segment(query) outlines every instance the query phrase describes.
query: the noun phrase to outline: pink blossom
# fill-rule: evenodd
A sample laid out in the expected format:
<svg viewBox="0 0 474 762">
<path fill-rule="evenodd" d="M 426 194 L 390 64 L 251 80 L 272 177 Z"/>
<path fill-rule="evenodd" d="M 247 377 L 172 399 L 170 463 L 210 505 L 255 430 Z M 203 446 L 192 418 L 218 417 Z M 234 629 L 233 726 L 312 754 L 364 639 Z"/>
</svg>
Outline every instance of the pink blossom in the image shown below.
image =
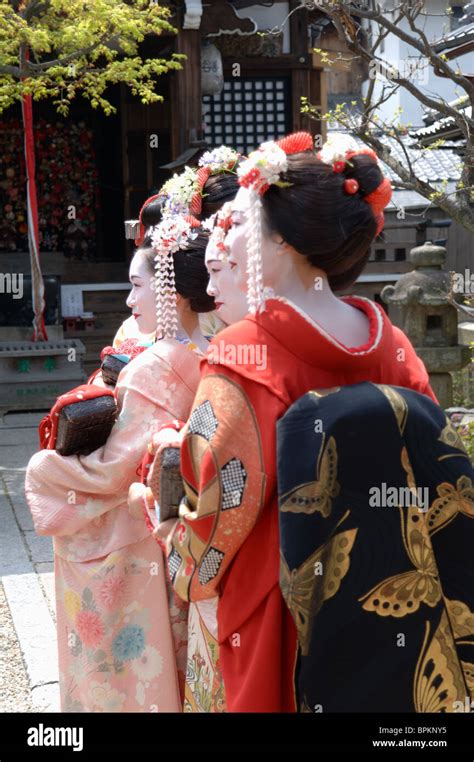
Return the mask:
<svg viewBox="0 0 474 762">
<path fill-rule="evenodd" d="M 105 579 L 100 588 L 99 595 L 101 601 L 103 605 L 107 610 L 111 610 L 121 603 L 126 593 L 126 582 L 124 578 L 111 575 Z"/>
<path fill-rule="evenodd" d="M 96 647 L 102 641 L 104 634 L 104 628 L 100 617 L 96 612 L 88 610 L 85 610 L 78 612 L 75 623 L 79 636 L 86 647 Z"/>
</svg>

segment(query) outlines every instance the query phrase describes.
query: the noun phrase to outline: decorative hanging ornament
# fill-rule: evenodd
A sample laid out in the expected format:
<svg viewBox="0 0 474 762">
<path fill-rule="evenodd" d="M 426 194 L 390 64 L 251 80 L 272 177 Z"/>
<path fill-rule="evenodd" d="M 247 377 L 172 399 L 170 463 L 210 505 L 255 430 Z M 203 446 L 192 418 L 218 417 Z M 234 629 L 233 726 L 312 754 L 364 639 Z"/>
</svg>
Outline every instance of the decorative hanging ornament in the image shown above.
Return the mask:
<svg viewBox="0 0 474 762">
<path fill-rule="evenodd" d="M 261 250 L 262 224 L 262 207 L 261 196 L 269 189 L 270 185 L 276 185 L 281 188 L 291 187 L 291 183 L 281 180 L 281 174 L 287 170 L 288 165 L 287 156 L 313 149 L 313 138 L 309 133 L 299 132 L 288 136 L 276 142 L 272 141 L 265 142 L 244 161 L 238 167 L 239 184 L 249 190 L 251 194 L 249 213 L 249 232 L 247 264 L 247 300 L 250 314 L 254 314 L 265 310 L 265 293 L 263 285 Z"/>
<path fill-rule="evenodd" d="M 198 234 L 196 230 L 200 225 L 199 221 L 190 216 L 174 215 L 168 215 L 152 230 L 152 243 L 156 252 L 155 261 L 155 284 L 157 319 L 157 335 L 161 338 L 175 338 L 178 330 L 178 318 L 176 304 L 176 287 L 173 255 L 180 250 L 187 249 L 190 240 L 194 240 Z"/>
</svg>

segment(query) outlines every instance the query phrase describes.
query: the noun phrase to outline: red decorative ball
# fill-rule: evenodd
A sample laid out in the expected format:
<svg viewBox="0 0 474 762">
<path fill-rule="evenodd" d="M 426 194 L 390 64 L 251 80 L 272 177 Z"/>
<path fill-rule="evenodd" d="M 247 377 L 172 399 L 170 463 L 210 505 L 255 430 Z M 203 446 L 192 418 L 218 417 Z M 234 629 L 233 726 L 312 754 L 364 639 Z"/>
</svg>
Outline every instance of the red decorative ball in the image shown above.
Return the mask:
<svg viewBox="0 0 474 762">
<path fill-rule="evenodd" d="M 344 191 L 349 194 L 352 195 L 356 193 L 359 189 L 359 185 L 358 181 L 352 178 L 351 178 L 344 180 Z"/>
<path fill-rule="evenodd" d="M 335 161 L 333 165 L 333 171 L 337 173 L 341 173 L 345 170 L 346 162 L 344 161 Z"/>
</svg>

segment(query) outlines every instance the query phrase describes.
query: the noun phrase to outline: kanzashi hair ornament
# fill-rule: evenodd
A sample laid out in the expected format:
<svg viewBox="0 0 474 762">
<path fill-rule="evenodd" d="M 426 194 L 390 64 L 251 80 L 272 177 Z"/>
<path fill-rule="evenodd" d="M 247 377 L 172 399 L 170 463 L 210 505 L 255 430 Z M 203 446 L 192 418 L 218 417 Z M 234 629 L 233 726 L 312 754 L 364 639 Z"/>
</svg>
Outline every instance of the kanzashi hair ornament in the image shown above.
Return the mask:
<svg viewBox="0 0 474 762">
<path fill-rule="evenodd" d="M 358 192 L 359 188 L 359 184 L 357 180 L 353 178 L 349 178 L 344 181 L 343 186 L 344 190 L 347 194 L 352 195 Z"/>
<path fill-rule="evenodd" d="M 337 134 L 329 137 L 327 142 L 317 155 L 320 160 L 332 166 L 334 172 L 344 172 L 347 164 L 351 165 L 351 159 L 356 156 L 368 155 L 378 164 L 377 154 L 370 147 L 359 147 L 355 141 L 350 135 L 342 134 Z M 361 198 L 370 205 L 377 225 L 376 232 L 376 238 L 381 232 L 384 225 L 384 218 L 383 211 L 388 204 L 392 196 L 392 187 L 388 178 L 384 178 L 378 187 L 370 193 Z M 359 190 L 359 186 L 355 178 L 347 178 L 343 184 L 344 191 L 350 195 L 354 195 Z M 357 183 L 357 187 L 354 191 L 353 182 Z"/>
<path fill-rule="evenodd" d="M 201 158 L 197 169 L 186 166 L 182 172 L 174 174 L 172 178 L 163 185 L 160 195 L 164 196 L 164 213 L 169 214 L 184 214 L 189 212 L 194 215 L 201 215 L 205 186 L 210 177 L 223 173 L 235 173 L 235 168 L 240 156 L 235 150 L 226 146 L 222 146 L 205 153 Z"/>
<path fill-rule="evenodd" d="M 226 202 L 218 212 L 214 215 L 210 221 L 209 228 L 211 230 L 208 246 L 213 248 L 215 253 L 215 257 L 222 261 L 227 261 L 229 252 L 228 248 L 225 244 L 225 239 L 232 223 L 232 206 L 231 202 Z"/>
<path fill-rule="evenodd" d="M 175 338 L 178 330 L 178 317 L 176 303 L 177 298 L 173 255 L 178 251 L 187 248 L 190 241 L 196 238 L 198 234 L 195 229 L 200 225 L 199 221 L 190 216 L 166 216 L 158 225 L 153 228 L 152 237 L 152 243 L 156 252 L 155 261 L 155 283 L 157 318 L 157 335 L 161 338 Z"/>
<path fill-rule="evenodd" d="M 210 167 L 200 167 L 196 173 L 196 190 L 191 200 L 189 209 L 192 215 L 200 214 L 202 210 L 203 190 L 206 183 L 211 175 L 211 171 Z"/>
<path fill-rule="evenodd" d="M 263 284 L 261 249 L 262 227 L 262 208 L 261 197 L 269 188 L 271 184 L 283 188 L 288 187 L 292 184 L 281 180 L 281 174 L 287 170 L 287 155 L 313 149 L 314 145 L 312 136 L 308 133 L 300 132 L 286 137 L 276 142 L 272 141 L 265 142 L 244 161 L 238 167 L 239 184 L 249 190 L 250 195 L 247 258 L 247 300 L 250 314 L 263 311 L 265 307 L 265 296 Z"/>
</svg>

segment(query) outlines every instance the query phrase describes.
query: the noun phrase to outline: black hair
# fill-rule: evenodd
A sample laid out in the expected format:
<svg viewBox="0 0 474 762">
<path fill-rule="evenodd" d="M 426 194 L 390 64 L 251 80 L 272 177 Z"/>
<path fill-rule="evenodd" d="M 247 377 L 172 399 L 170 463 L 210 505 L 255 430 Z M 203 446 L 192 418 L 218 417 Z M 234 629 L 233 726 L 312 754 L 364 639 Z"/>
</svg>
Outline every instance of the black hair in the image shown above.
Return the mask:
<svg viewBox="0 0 474 762">
<path fill-rule="evenodd" d="M 281 180 L 291 183 L 291 187 L 279 187 L 273 183 L 262 197 L 264 223 L 269 233 L 277 233 L 291 246 L 312 264 L 326 273 L 330 287 L 334 290 L 343 290 L 354 283 L 364 268 L 370 253 L 370 247 L 376 233 L 377 225 L 371 206 L 364 198 L 378 187 L 383 180 L 383 176 L 375 160 L 368 154 L 353 156 L 343 173 L 334 172 L 332 167 L 318 159 L 313 150 L 287 156 L 288 170 L 281 174 Z M 351 196 L 344 189 L 344 181 L 349 178 L 357 179 L 359 190 Z"/>
<path fill-rule="evenodd" d="M 237 174 L 228 172 L 221 172 L 215 175 L 210 176 L 204 186 L 203 190 L 202 209 L 200 215 L 200 219 L 205 219 L 219 210 L 225 202 L 230 201 L 234 199 L 239 189 L 238 179 Z"/>
<path fill-rule="evenodd" d="M 145 231 L 161 222 L 162 216 L 162 206 L 159 198 L 155 198 L 142 208 L 141 215 L 141 221 Z"/>
<path fill-rule="evenodd" d="M 181 249 L 173 254 L 176 288 L 177 293 L 189 300 L 191 309 L 197 313 L 206 313 L 215 309 L 214 298 L 208 295 L 206 291 L 208 284 L 209 276 L 205 263 L 205 253 L 208 242 L 209 233 L 201 228 L 196 229 L 197 237 L 189 240 L 187 249 Z M 145 256 L 150 271 L 154 276 L 155 270 L 155 260 L 156 252 L 152 245 L 152 237 L 146 237 L 141 246 L 136 249 L 136 253 L 142 252 Z"/>
</svg>

